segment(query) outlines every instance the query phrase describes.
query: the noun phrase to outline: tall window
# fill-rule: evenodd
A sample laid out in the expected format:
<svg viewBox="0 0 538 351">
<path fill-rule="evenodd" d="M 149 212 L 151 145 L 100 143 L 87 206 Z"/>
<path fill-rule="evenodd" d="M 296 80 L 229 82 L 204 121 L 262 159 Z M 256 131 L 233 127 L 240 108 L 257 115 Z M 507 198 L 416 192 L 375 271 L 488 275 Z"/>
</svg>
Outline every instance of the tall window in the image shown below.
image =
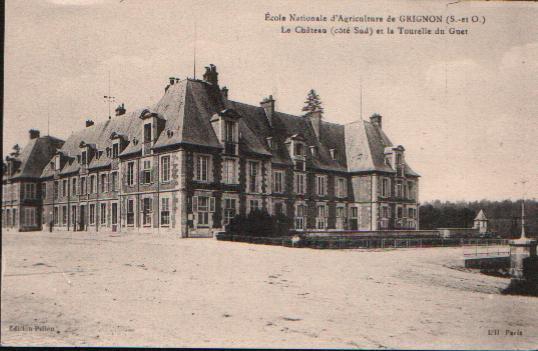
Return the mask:
<svg viewBox="0 0 538 351">
<path fill-rule="evenodd" d="M 258 187 L 259 187 L 258 181 L 258 177 L 259 169 L 258 171 L 259 164 L 258 162 L 252 161 L 248 161 L 248 166 L 247 164 L 248 172 L 248 179 L 247 181 L 248 187 L 247 191 L 252 192 L 257 192 L 259 191 Z"/>
<path fill-rule="evenodd" d="M 151 130 L 152 128 L 150 123 L 144 125 L 144 143 L 150 142 L 151 140 Z"/>
<path fill-rule="evenodd" d="M 58 225 L 59 223 L 59 211 L 58 207 L 54 207 L 53 210 L 53 223 L 54 225 Z"/>
<path fill-rule="evenodd" d="M 346 216 L 346 208 L 340 206 L 336 208 L 336 217 L 339 218 L 345 218 Z"/>
<path fill-rule="evenodd" d="M 36 188 L 35 184 L 31 183 L 25 183 L 24 186 L 24 191 L 23 198 L 28 199 L 35 199 L 36 197 Z"/>
<path fill-rule="evenodd" d="M 415 200 L 416 198 L 416 196 L 414 184 L 412 181 L 408 181 L 407 183 L 408 189 L 408 195 L 409 199 Z"/>
<path fill-rule="evenodd" d="M 48 184 L 44 182 L 44 183 L 41 184 L 41 196 L 43 200 L 45 200 L 47 195 L 47 190 L 46 185 Z"/>
<path fill-rule="evenodd" d="M 62 206 L 61 209 L 61 224 L 65 226 L 66 224 L 67 226 L 68 219 L 68 215 L 67 206 Z"/>
<path fill-rule="evenodd" d="M 110 173 L 111 177 L 111 191 L 117 191 L 118 189 L 118 173 L 115 171 Z"/>
<path fill-rule="evenodd" d="M 295 229 L 304 229 L 305 220 L 306 212 L 306 206 L 301 204 L 296 206 L 295 221 Z"/>
<path fill-rule="evenodd" d="M 327 177 L 325 176 L 316 176 L 317 191 L 317 195 L 321 196 L 325 196 L 327 193 Z"/>
<path fill-rule="evenodd" d="M 35 226 L 36 224 L 36 208 L 31 207 L 27 207 L 25 208 L 24 209 L 24 214 L 23 221 L 24 219 L 24 224 L 28 226 Z M 15 225 L 15 220 L 13 220 L 13 224 Z M 15 211 L 14 214 L 15 216 Z"/>
<path fill-rule="evenodd" d="M 73 196 L 77 194 L 77 178 L 73 178 L 72 177 L 71 182 L 72 191 L 71 191 Z"/>
<path fill-rule="evenodd" d="M 96 213 L 95 208 L 95 204 L 90 204 L 89 209 L 89 223 L 93 225 L 94 223 L 95 225 L 95 215 Z"/>
<path fill-rule="evenodd" d="M 119 143 L 117 142 L 115 142 L 112 147 L 112 158 L 117 158 L 119 155 Z"/>
<path fill-rule="evenodd" d="M 106 205 L 105 203 L 101 203 L 100 206 L 100 223 L 101 225 L 105 225 L 106 223 Z"/>
<path fill-rule="evenodd" d="M 234 129 L 235 131 L 234 125 L 235 123 L 231 121 L 226 120 L 225 122 L 224 120 L 224 127 L 225 135 L 224 135 L 226 143 L 227 142 L 232 142 L 235 140 L 234 135 Z"/>
<path fill-rule="evenodd" d="M 170 180 L 170 156 L 162 156 L 161 159 L 161 181 L 164 182 L 169 182 Z"/>
<path fill-rule="evenodd" d="M 236 176 L 236 160 L 232 159 L 224 159 L 223 162 L 223 173 L 222 178 L 223 183 L 228 184 L 233 184 L 237 183 Z"/>
<path fill-rule="evenodd" d="M 133 186 L 134 184 L 134 162 L 129 162 L 127 165 L 127 181 L 129 186 Z"/>
<path fill-rule="evenodd" d="M 100 184 L 100 189 L 101 193 L 105 193 L 107 190 L 106 184 L 107 182 L 107 174 L 101 174 L 100 179 L 101 177 Z"/>
<path fill-rule="evenodd" d="M 302 173 L 296 173 L 294 176 L 294 189 L 296 194 L 305 194 L 306 190 L 306 175 Z"/>
<path fill-rule="evenodd" d="M 81 156 L 81 163 L 82 165 L 86 165 L 87 163 L 87 151 L 82 151 Z"/>
<path fill-rule="evenodd" d="M 346 197 L 347 195 L 347 186 L 346 179 L 344 178 L 337 178 L 336 183 L 336 193 L 338 197 Z"/>
<path fill-rule="evenodd" d="M 295 143 L 295 156 L 303 156 L 304 154 L 304 147 L 302 143 Z"/>
<path fill-rule="evenodd" d="M 195 176 L 195 180 L 200 181 L 208 181 L 209 165 L 209 156 L 205 155 L 197 155 L 196 158 L 196 163 L 195 165 L 196 169 Z"/>
<path fill-rule="evenodd" d="M 54 187 L 53 191 L 54 199 L 58 199 L 59 193 L 58 195 L 59 189 L 59 185 L 58 181 L 54 181 L 53 185 Z"/>
<path fill-rule="evenodd" d="M 144 184 L 150 184 L 151 182 L 151 159 L 146 159 L 148 160 L 143 160 L 142 182 Z"/>
<path fill-rule="evenodd" d="M 283 193 L 284 187 L 284 172 L 280 171 L 277 171 L 273 172 L 273 192 L 278 193 Z"/>
<path fill-rule="evenodd" d="M 197 215 L 197 225 L 203 227 L 209 225 L 209 212 L 214 212 L 214 199 L 207 196 L 194 196 L 194 205 L 196 209 Z"/>
<path fill-rule="evenodd" d="M 325 205 L 318 205 L 317 208 L 316 227 L 318 229 L 325 229 L 327 224 L 326 217 L 327 219 L 327 206 Z"/>
<path fill-rule="evenodd" d="M 231 220 L 235 217 L 236 213 L 236 199 L 231 199 L 228 198 L 224 199 L 224 207 L 223 211 L 224 211 L 223 215 L 224 219 L 224 225 L 229 224 Z"/>
<path fill-rule="evenodd" d="M 398 197 L 402 197 L 403 193 L 402 195 L 402 183 L 401 181 L 397 181 L 396 186 L 396 196 Z"/>
<path fill-rule="evenodd" d="M 128 199 L 127 202 L 127 225 L 134 225 L 134 200 L 132 199 Z"/>
<path fill-rule="evenodd" d="M 151 225 L 152 205 L 152 198 L 144 198 L 143 197 L 142 202 L 143 226 L 147 226 Z"/>
<path fill-rule="evenodd" d="M 170 199 L 166 197 L 162 197 L 164 198 L 161 198 L 161 220 L 160 222 L 161 226 L 169 226 L 170 224 L 170 211 L 169 207 Z"/>
<path fill-rule="evenodd" d="M 389 197 L 390 195 L 390 182 L 388 178 L 382 178 L 382 196 L 385 197 Z"/>
<path fill-rule="evenodd" d="M 251 211 L 256 210 L 261 208 L 260 203 L 260 201 L 256 199 L 251 199 L 249 202 L 249 212 L 253 212 Z"/>
<path fill-rule="evenodd" d="M 62 196 L 68 196 L 68 191 L 69 189 L 68 184 L 68 180 L 66 179 L 62 181 Z"/>
</svg>

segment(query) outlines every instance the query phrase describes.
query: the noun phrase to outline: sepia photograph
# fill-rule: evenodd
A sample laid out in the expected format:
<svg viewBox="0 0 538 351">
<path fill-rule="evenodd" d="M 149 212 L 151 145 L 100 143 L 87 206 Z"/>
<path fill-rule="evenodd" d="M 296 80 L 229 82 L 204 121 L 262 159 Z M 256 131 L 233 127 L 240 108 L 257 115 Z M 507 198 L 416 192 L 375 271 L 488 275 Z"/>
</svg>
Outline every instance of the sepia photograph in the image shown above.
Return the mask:
<svg viewBox="0 0 538 351">
<path fill-rule="evenodd" d="M 0 342 L 2 346 L 330 349 L 406 349 L 527 350 L 538 349 L 538 1 L 362 1 L 296 0 L 292 1 L 98 0 L 5 0 L 2 141 L 1 292 Z"/>
</svg>

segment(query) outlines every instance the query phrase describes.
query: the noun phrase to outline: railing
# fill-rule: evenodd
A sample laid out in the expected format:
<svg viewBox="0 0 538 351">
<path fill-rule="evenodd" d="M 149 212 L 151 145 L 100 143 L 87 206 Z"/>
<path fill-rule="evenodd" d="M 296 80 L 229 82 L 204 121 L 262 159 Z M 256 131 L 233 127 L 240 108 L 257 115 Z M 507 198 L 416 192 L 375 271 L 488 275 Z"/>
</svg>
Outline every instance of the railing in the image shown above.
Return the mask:
<svg viewBox="0 0 538 351">
<path fill-rule="evenodd" d="M 469 243 L 466 245 L 462 242 L 463 250 L 463 256 L 467 258 L 474 257 L 505 257 L 510 255 L 510 249 L 506 246 L 509 240 L 503 239 L 482 239 L 481 243 L 476 241 L 481 239 L 473 239 L 475 240 L 474 244 Z"/>
</svg>

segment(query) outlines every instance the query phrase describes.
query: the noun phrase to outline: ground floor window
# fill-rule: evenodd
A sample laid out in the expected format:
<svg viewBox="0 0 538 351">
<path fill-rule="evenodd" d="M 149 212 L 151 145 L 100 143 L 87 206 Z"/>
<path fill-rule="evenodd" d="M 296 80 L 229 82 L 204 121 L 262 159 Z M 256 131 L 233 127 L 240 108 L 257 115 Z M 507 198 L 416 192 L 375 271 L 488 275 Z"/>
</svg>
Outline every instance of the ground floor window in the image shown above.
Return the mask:
<svg viewBox="0 0 538 351">
<path fill-rule="evenodd" d="M 72 225 L 74 229 L 75 227 L 77 222 L 76 219 L 76 208 L 77 208 L 76 206 L 72 206 L 71 212 L 72 220 Z"/>
<path fill-rule="evenodd" d="M 276 215 L 280 214 L 284 214 L 284 204 L 280 202 L 275 202 L 273 206 L 273 214 Z"/>
<path fill-rule="evenodd" d="M 249 201 L 249 212 L 254 211 L 252 210 L 260 209 L 260 200 L 254 199 L 253 199 Z"/>
<path fill-rule="evenodd" d="M 161 198 L 161 226 L 169 226 L 170 224 L 170 214 L 169 205 L 170 199 L 166 197 L 162 197 L 164 198 Z"/>
<path fill-rule="evenodd" d="M 209 223 L 209 197 L 205 196 L 198 196 L 197 213 L 197 224 L 200 226 L 207 226 Z"/>
<path fill-rule="evenodd" d="M 53 221 L 54 225 L 58 225 L 59 223 L 59 212 L 58 207 L 54 207 L 53 212 Z"/>
<path fill-rule="evenodd" d="M 143 225 L 145 226 L 149 226 L 151 225 L 152 205 L 152 199 L 150 198 L 143 198 L 142 201 L 142 209 Z"/>
<path fill-rule="evenodd" d="M 300 230 L 305 228 L 306 205 L 297 205 L 296 210 L 295 219 L 294 217 L 295 228 Z"/>
<path fill-rule="evenodd" d="M 118 208 L 117 203 L 112 203 L 112 216 L 111 221 L 112 225 L 116 225 L 117 224 L 118 212 Z"/>
<path fill-rule="evenodd" d="M 68 219 L 68 215 L 67 206 L 62 206 L 62 225 L 67 225 Z"/>
<path fill-rule="evenodd" d="M 317 208 L 316 227 L 318 229 L 325 229 L 327 225 L 327 206 L 325 205 L 318 205 Z"/>
<path fill-rule="evenodd" d="M 106 225 L 106 205 L 105 203 L 101 203 L 100 206 L 100 224 L 102 225 Z"/>
<path fill-rule="evenodd" d="M 6 220 L 7 226 L 11 226 L 12 224 L 11 214 L 11 210 L 7 209 L 6 211 L 6 215 L 7 219 Z"/>
<path fill-rule="evenodd" d="M 36 224 L 36 208 L 24 208 L 24 224 L 28 226 L 35 226 Z"/>
<path fill-rule="evenodd" d="M 127 202 L 127 225 L 134 225 L 134 200 L 132 199 L 128 199 Z"/>
<path fill-rule="evenodd" d="M 225 225 L 229 224 L 231 220 L 235 217 L 236 213 L 236 199 L 224 199 L 224 207 L 223 212 L 224 223 Z"/>
<path fill-rule="evenodd" d="M 93 225 L 94 223 L 95 225 L 95 217 L 96 213 L 95 208 L 95 204 L 90 204 L 89 209 L 89 223 Z"/>
</svg>

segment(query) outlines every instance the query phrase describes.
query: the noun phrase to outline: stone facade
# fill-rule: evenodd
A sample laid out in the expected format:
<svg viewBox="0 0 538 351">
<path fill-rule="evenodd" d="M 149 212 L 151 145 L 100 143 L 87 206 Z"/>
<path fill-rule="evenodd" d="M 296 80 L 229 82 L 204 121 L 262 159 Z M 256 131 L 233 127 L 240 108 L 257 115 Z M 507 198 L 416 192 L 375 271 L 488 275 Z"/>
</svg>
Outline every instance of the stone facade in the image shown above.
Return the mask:
<svg viewBox="0 0 538 351">
<path fill-rule="evenodd" d="M 351 126 L 324 122 L 320 116 L 292 116 L 275 111 L 273 97 L 263 100 L 260 106 L 245 105 L 228 100 L 228 89 L 219 89 L 215 66 L 209 66 L 203 80 L 171 80 L 161 101 L 151 109 L 137 110 L 126 116 L 123 106 L 111 120 L 103 123 L 88 123 L 86 128 L 55 149 L 37 177 L 29 180 L 36 188 L 35 198 L 28 199 L 21 190 L 27 183 L 17 181 L 8 173 L 3 177 L 2 223 L 5 228 L 79 231 L 84 230 L 115 232 L 168 233 L 184 237 L 209 236 L 221 230 L 234 215 L 247 213 L 254 208 L 264 209 L 271 213 L 281 212 L 293 219 L 297 229 L 346 230 L 418 229 L 418 175 L 406 164 L 403 147 L 392 145 L 381 128 L 381 116 L 375 115 L 368 121 L 359 121 Z M 22 213 L 24 206 L 33 206 L 36 210 L 35 225 L 21 225 Z M 13 210 L 16 206 L 18 211 L 13 222 Z"/>
</svg>

